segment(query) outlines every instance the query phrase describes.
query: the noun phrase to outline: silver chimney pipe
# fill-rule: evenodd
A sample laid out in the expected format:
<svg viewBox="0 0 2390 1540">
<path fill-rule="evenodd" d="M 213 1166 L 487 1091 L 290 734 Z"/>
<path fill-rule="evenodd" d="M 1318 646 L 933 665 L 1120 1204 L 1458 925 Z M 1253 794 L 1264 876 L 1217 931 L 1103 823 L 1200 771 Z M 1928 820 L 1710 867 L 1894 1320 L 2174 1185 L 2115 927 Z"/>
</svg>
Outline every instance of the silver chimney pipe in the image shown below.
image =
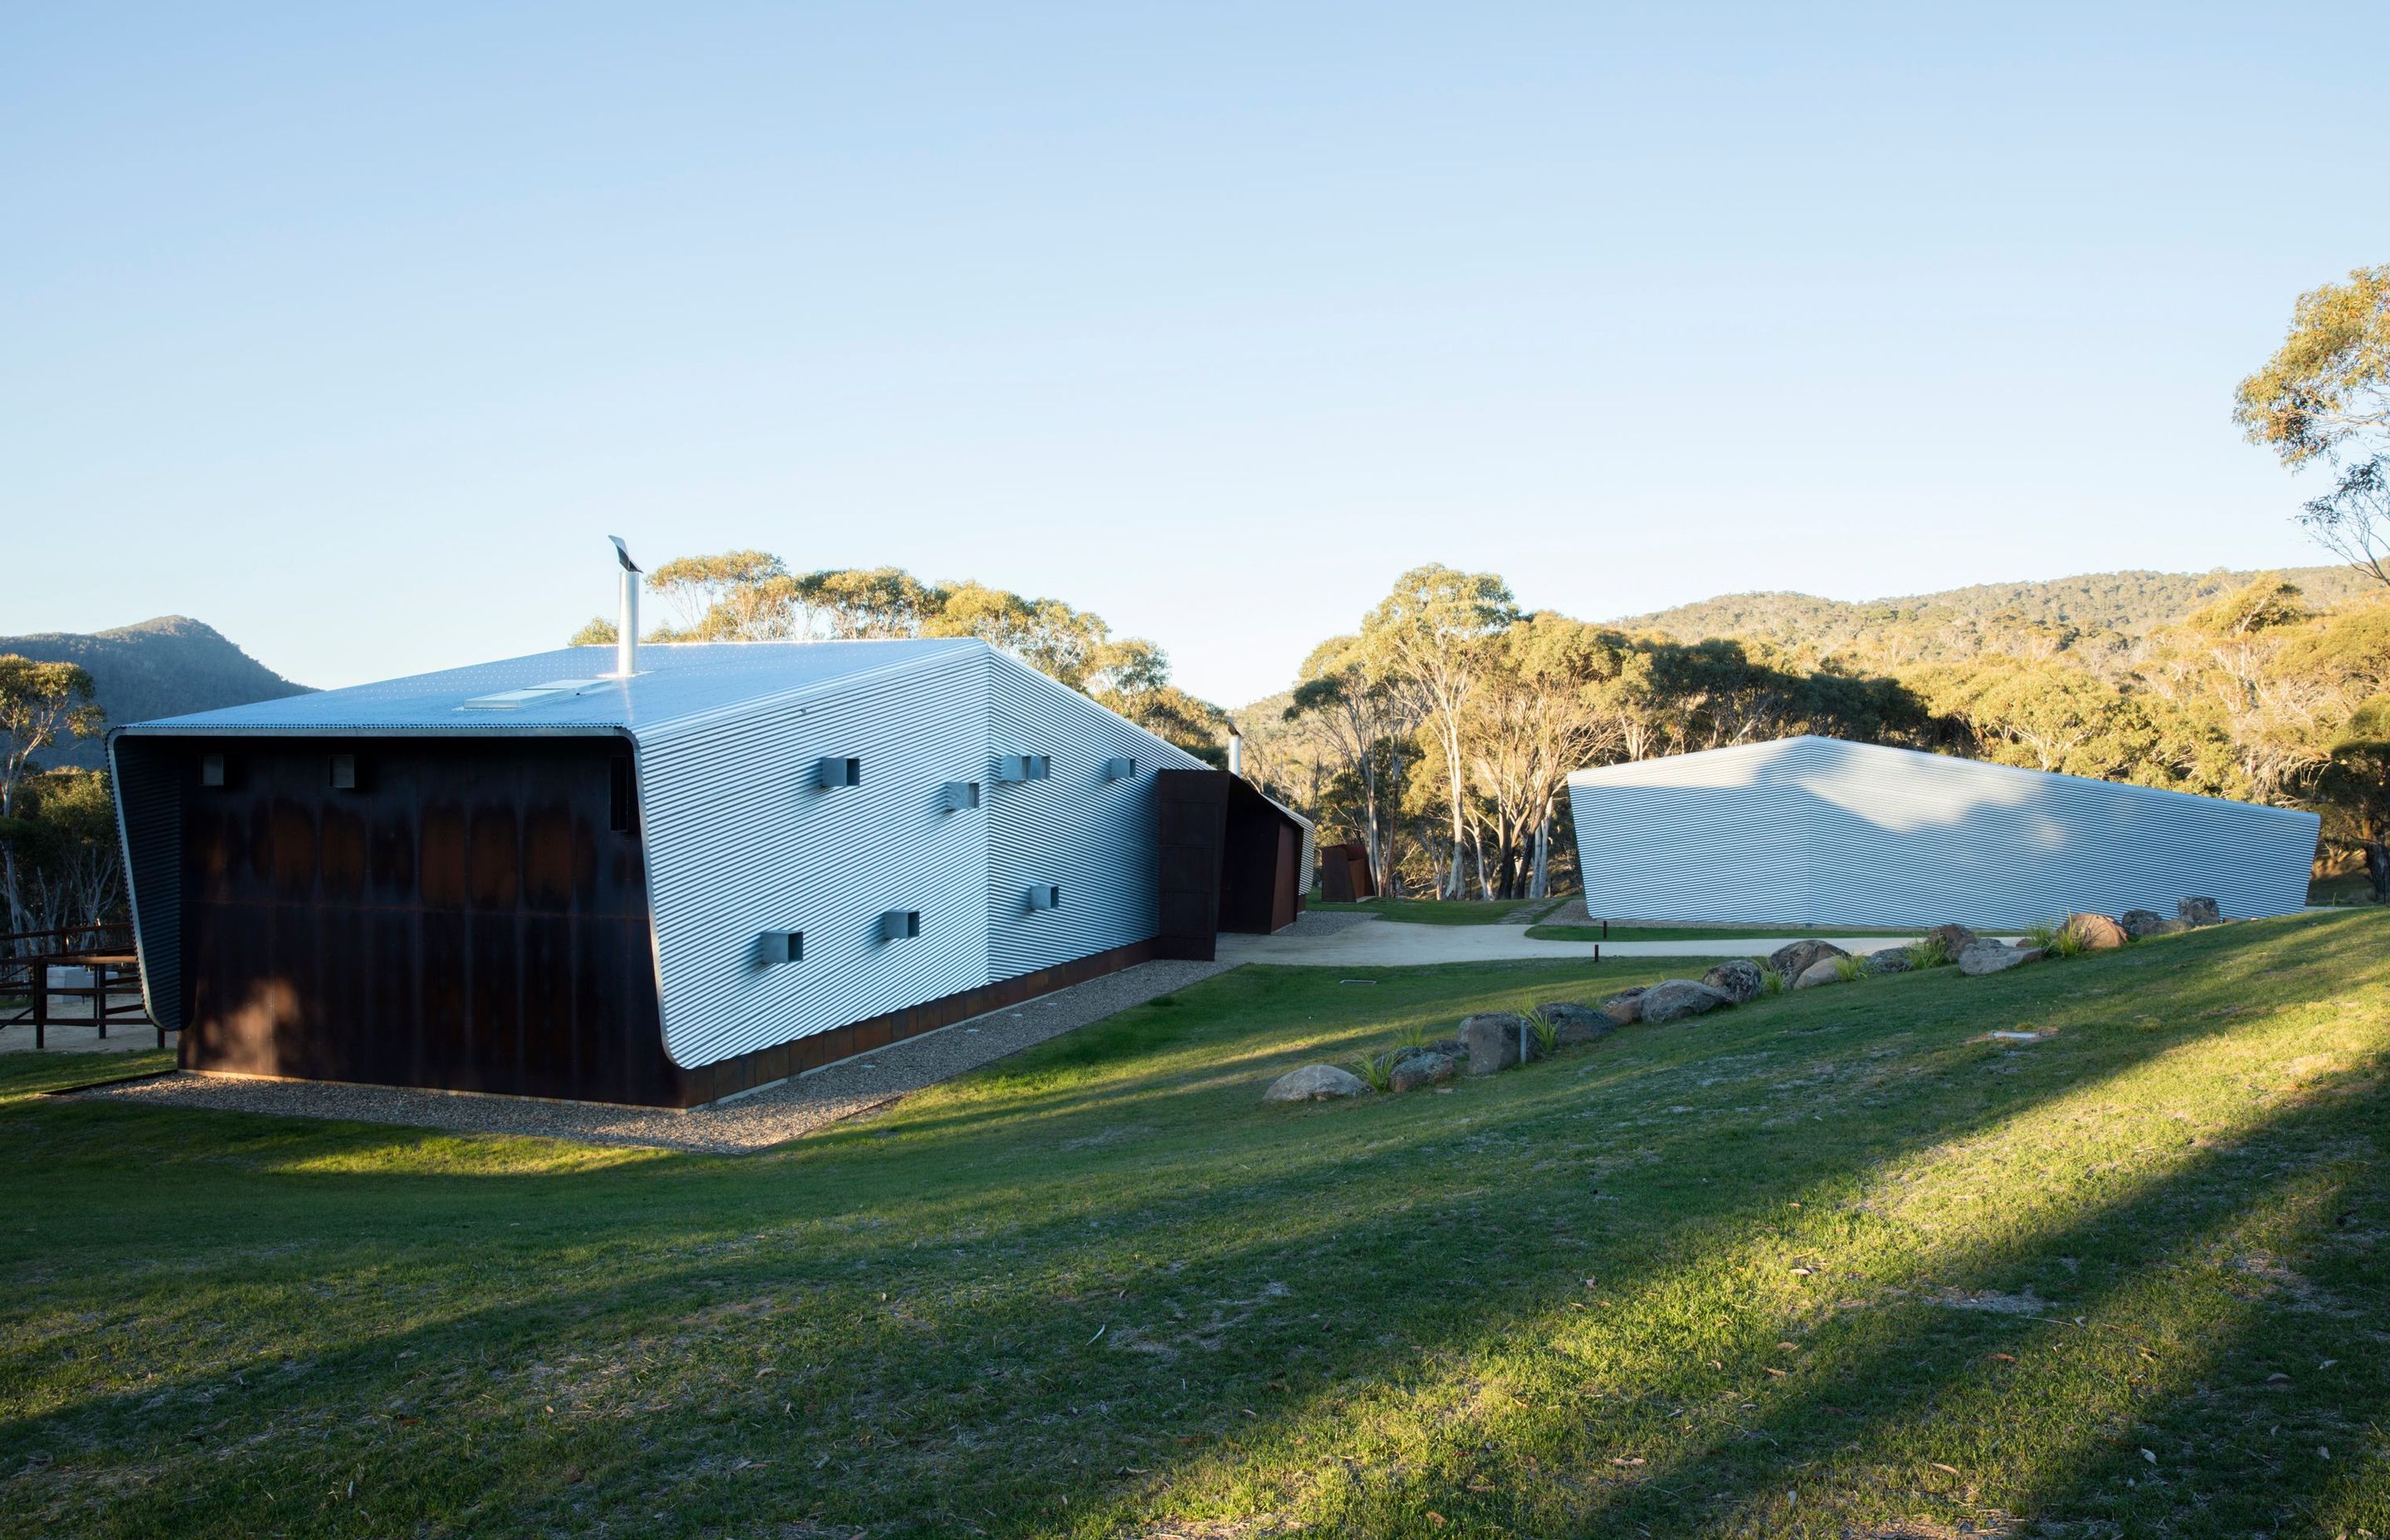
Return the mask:
<svg viewBox="0 0 2390 1540">
<path fill-rule="evenodd" d="M 1230 775 L 1241 777 L 1242 772 L 1241 735 L 1232 729 L 1228 738 L 1227 749 L 1227 768 Z"/>
<path fill-rule="evenodd" d="M 608 536 L 616 549 L 620 565 L 617 635 L 617 676 L 628 678 L 637 672 L 638 592 L 641 571 L 631 558 L 622 536 Z"/>
</svg>

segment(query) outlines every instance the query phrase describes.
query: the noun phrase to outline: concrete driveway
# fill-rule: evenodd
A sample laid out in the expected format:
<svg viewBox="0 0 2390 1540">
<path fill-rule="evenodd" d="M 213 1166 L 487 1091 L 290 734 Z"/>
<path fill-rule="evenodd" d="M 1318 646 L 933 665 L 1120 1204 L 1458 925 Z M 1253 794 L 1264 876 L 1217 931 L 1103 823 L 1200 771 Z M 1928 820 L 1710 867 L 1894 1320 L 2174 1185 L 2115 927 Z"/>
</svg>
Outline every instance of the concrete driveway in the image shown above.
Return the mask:
<svg viewBox="0 0 2390 1540">
<path fill-rule="evenodd" d="M 1223 962 L 1360 968 L 1534 958 L 1594 960 L 1596 943 L 1529 940 L 1524 925 L 1444 926 L 1383 920 L 1376 917 L 1362 917 L 1364 922 L 1322 934 L 1303 933 L 1303 927 L 1267 936 L 1221 934 L 1216 956 Z M 1789 934 L 1706 941 L 1612 941 L 1599 943 L 1599 956 L 1607 958 L 1681 956 L 1686 957 L 1762 956 L 1801 936 Z M 1915 937 L 1823 937 L 1855 955 L 1903 944 Z"/>
</svg>

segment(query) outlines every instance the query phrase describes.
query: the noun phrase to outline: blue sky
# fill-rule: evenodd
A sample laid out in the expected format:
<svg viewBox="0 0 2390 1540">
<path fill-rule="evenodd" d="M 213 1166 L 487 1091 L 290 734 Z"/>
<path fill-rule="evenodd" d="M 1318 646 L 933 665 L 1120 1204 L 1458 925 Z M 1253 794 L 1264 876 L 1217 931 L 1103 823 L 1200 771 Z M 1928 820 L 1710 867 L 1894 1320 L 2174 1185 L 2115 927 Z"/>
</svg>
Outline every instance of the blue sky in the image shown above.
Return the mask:
<svg viewBox="0 0 2390 1540">
<path fill-rule="evenodd" d="M 2390 205 L 2352 126 L 2379 122 L 2390 13 L 2358 6 L 2303 28 L 2276 7 L 1368 6 L 606 6 L 14 7 L 0 23 L 0 507 L 6 528 L 0 631 L 99 628 L 171 611 L 204 618 L 288 675 L 328 686 L 541 648 L 610 604 L 610 533 L 646 558 L 759 545 L 803 568 L 888 563 L 1067 598 L 1167 648 L 1188 687 L 1229 705 L 1284 686 L 1304 654 L 1422 560 L 1504 572 L 1525 603 L 1598 619 L 1749 587 L 1861 597 L 2119 567 L 2184 570 L 2319 561 L 2287 519 L 2307 489 L 2236 435 L 2229 391 L 2277 343 L 2299 290 L 2390 258 Z"/>
</svg>

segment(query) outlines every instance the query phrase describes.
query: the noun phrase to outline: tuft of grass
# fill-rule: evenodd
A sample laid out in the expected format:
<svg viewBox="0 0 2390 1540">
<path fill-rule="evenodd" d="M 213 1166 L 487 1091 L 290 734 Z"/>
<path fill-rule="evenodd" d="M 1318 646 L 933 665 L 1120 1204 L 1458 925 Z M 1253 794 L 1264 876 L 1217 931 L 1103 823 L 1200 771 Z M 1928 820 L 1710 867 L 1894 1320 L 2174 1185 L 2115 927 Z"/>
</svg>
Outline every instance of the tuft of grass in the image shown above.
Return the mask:
<svg viewBox="0 0 2390 1540">
<path fill-rule="evenodd" d="M 1833 958 L 1835 970 L 1839 979 L 1846 982 L 1859 981 L 1869 976 L 1865 959 L 1857 956 L 1846 955 Z"/>
<path fill-rule="evenodd" d="M 1764 962 L 1759 962 L 1758 966 L 1761 981 L 1761 997 L 1770 997 L 1783 995 L 1788 987 L 1788 982 L 1780 971 Z"/>
<path fill-rule="evenodd" d="M 1539 1052 L 1548 1058 L 1558 1049 L 1558 1023 L 1546 1020 L 1540 1012 L 1528 1012 L 1527 1016 L 1533 1038 Z"/>
<path fill-rule="evenodd" d="M 2020 934 L 2019 945 L 2028 948 L 2040 948 L 2047 955 L 2056 952 L 2057 939 L 2062 923 L 2038 922 L 2024 928 Z"/>
<path fill-rule="evenodd" d="M 1945 942 L 1939 937 L 1928 937 L 1906 947 L 1904 952 L 1913 969 L 1921 971 L 1947 966 L 1954 960 L 1949 955 Z"/>
<path fill-rule="evenodd" d="M 1392 1053 L 1364 1056 L 1355 1060 L 1351 1066 L 1353 1072 L 1374 1091 L 1382 1093 L 1390 1090 L 1394 1058 Z"/>
</svg>

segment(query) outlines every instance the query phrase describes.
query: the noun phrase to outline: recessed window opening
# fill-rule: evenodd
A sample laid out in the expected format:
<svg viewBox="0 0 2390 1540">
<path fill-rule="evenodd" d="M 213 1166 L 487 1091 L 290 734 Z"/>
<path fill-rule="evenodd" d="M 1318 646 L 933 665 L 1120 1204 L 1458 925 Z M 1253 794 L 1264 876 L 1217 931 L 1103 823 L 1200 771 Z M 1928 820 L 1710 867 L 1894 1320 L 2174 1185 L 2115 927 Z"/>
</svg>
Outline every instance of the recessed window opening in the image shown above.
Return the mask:
<svg viewBox="0 0 2390 1540">
<path fill-rule="evenodd" d="M 760 960 L 766 966 L 802 962 L 804 956 L 804 933 L 800 930 L 771 930 L 763 932 L 759 937 L 758 949 Z"/>
<path fill-rule="evenodd" d="M 1046 755 L 1007 755 L 998 764 L 997 779 L 1006 782 L 1020 782 L 1047 778 L 1050 772 L 1050 757 Z"/>
<path fill-rule="evenodd" d="M 920 913 L 917 911 L 888 911 L 882 914 L 880 924 L 880 936 L 883 941 L 891 941 L 915 938 L 920 934 Z"/>
<path fill-rule="evenodd" d="M 353 754 L 333 754 L 328 757 L 328 785 L 332 789 L 355 790 L 358 785 L 358 771 L 357 757 Z"/>
<path fill-rule="evenodd" d="M 1045 884 L 1031 886 L 1027 891 L 1026 901 L 1027 908 L 1032 911 L 1048 910 L 1060 908 L 1061 901 L 1061 890 L 1059 885 Z"/>
<path fill-rule="evenodd" d="M 816 782 L 818 788 L 825 789 L 860 786 L 862 759 L 854 757 L 824 757 L 817 762 Z"/>
<path fill-rule="evenodd" d="M 636 833 L 636 803 L 633 761 L 628 755 L 617 755 L 610 763 L 610 828 L 614 833 Z"/>
<path fill-rule="evenodd" d="M 945 783 L 943 791 L 943 805 L 947 812 L 975 809 L 981 805 L 981 786 L 977 781 Z"/>
<path fill-rule="evenodd" d="M 199 770 L 199 784 L 205 787 L 221 788 L 226 785 L 226 772 L 225 756 L 220 752 L 201 755 Z"/>
</svg>

